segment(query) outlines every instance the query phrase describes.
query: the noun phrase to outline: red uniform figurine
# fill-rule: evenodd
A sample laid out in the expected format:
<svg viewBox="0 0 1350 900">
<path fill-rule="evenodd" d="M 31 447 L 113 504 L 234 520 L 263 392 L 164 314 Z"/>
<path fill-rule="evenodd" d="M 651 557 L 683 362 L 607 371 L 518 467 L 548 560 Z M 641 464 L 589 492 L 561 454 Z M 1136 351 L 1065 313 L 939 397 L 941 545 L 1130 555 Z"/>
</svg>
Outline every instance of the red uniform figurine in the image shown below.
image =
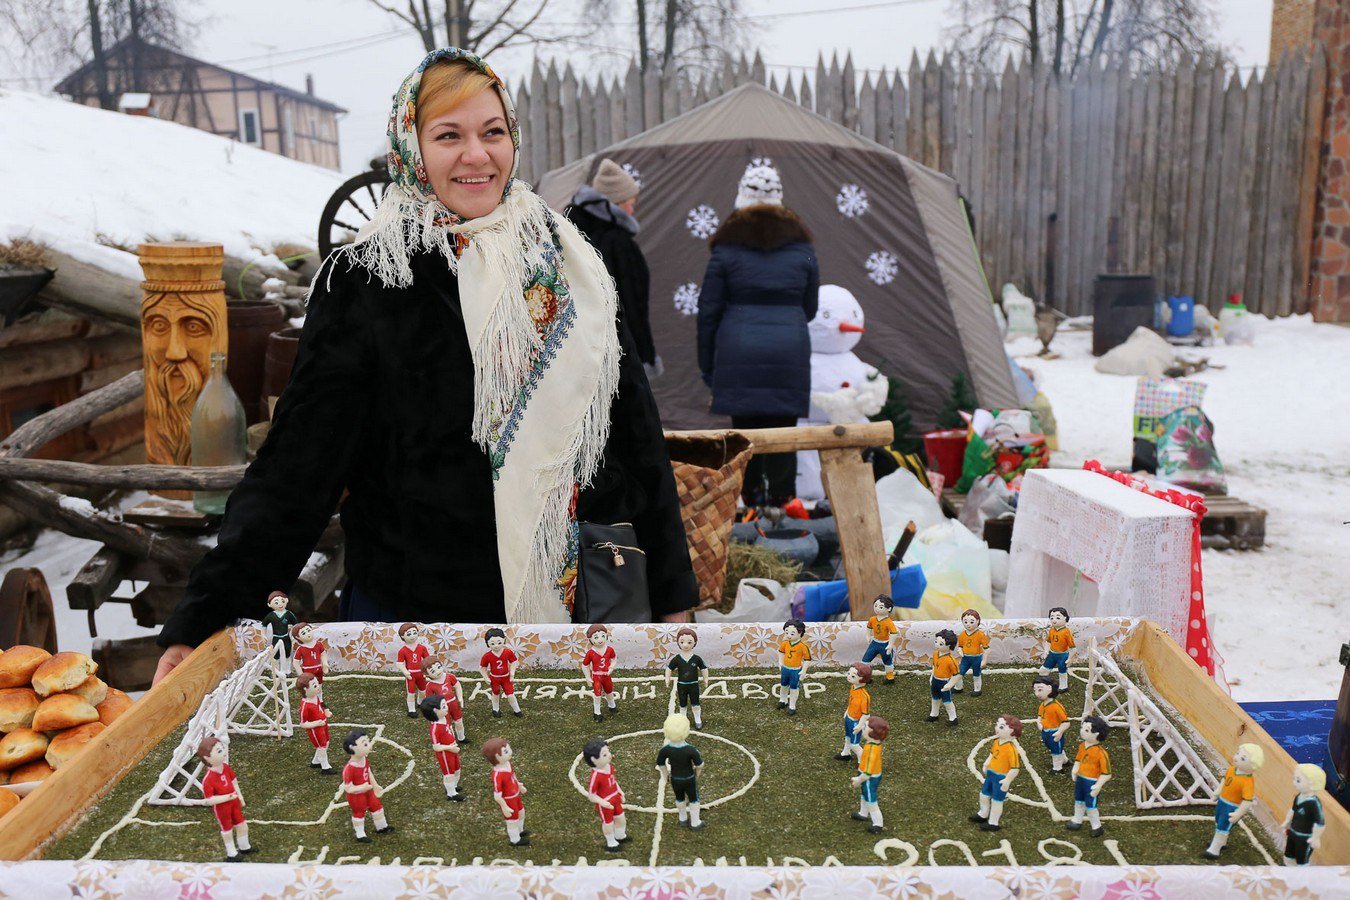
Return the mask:
<svg viewBox="0 0 1350 900">
<path fill-rule="evenodd" d="M 493 766 L 491 774 L 494 797 L 504 818 L 508 839 L 512 846 L 521 847 L 530 845 L 529 833 L 524 827 L 524 815 L 523 798 L 527 791 L 515 775 L 511 762 L 513 752 L 506 738 L 496 737 L 487 741 L 482 748 L 483 757 Z"/>
<path fill-rule="evenodd" d="M 426 686 L 424 699 L 439 696 L 445 697 L 448 707 L 448 717 L 453 726 L 456 738 L 460 742 L 466 741 L 466 735 L 463 722 L 463 702 L 462 689 L 458 679 L 454 674 L 446 671 L 444 665 L 436 658 L 430 657 L 423 662 L 423 671 L 426 676 Z"/>
<path fill-rule="evenodd" d="M 590 646 L 581 662 L 581 670 L 584 678 L 591 682 L 593 689 L 593 713 L 596 721 L 603 721 L 600 706 L 602 694 L 605 697 L 611 716 L 617 713 L 617 698 L 612 679 L 613 664 L 616 657 L 615 651 L 609 644 L 610 632 L 606 625 L 597 623 L 589 626 L 586 633 Z"/>
<path fill-rule="evenodd" d="M 447 799 L 458 802 L 463 800 L 464 796 L 457 788 L 460 775 L 460 751 L 457 739 L 448 720 L 450 700 L 445 695 L 428 695 L 420 701 L 419 707 L 423 715 L 430 723 L 430 739 L 433 752 L 441 772 Z"/>
<path fill-rule="evenodd" d="M 350 759 L 343 769 L 343 789 L 346 794 L 357 842 L 367 843 L 371 840 L 365 833 L 365 815 L 369 810 L 377 835 L 393 832 L 395 828 L 387 823 L 381 800 L 383 789 L 376 780 L 371 769 L 368 757 L 372 746 L 372 740 L 366 731 L 356 728 L 345 737 L 343 744 L 344 750 L 350 754 Z"/>
<path fill-rule="evenodd" d="M 320 692 L 321 685 L 317 678 L 311 675 L 302 673 L 297 678 L 297 687 L 303 698 L 300 709 L 300 727 L 305 730 L 311 744 L 316 748 L 314 756 L 310 764 L 311 768 L 319 768 L 324 775 L 338 774 L 328 760 L 328 749 L 330 738 L 328 719 L 332 718 L 333 713 L 324 706 Z"/>
<path fill-rule="evenodd" d="M 618 851 L 621 844 L 631 840 L 626 833 L 626 817 L 623 805 L 624 795 L 618 784 L 612 761 L 612 752 L 605 740 L 597 738 L 587 742 L 583 749 L 583 758 L 592 769 L 588 789 L 588 797 L 595 805 L 600 817 L 607 851 Z"/>
<path fill-rule="evenodd" d="M 309 623 L 301 622 L 290 629 L 296 645 L 292 662 L 296 675 L 309 674 L 315 677 L 321 685 L 328 668 L 327 648 L 325 644 L 315 636 L 313 628 Z"/>
<path fill-rule="evenodd" d="M 522 713 L 514 691 L 513 677 L 518 663 L 517 655 L 506 645 L 506 637 L 503 629 L 495 627 L 488 629 L 484 636 L 488 649 L 480 659 L 480 671 L 490 687 L 490 700 L 493 717 L 501 718 L 499 696 L 504 694 L 512 709 L 513 715 L 520 717 Z"/>
<path fill-rule="evenodd" d="M 202 789 L 207 805 L 211 806 L 219 824 L 228 862 L 239 862 L 242 854 L 257 852 L 249 843 L 248 826 L 242 811 L 244 800 L 240 791 L 235 773 L 228 764 L 228 749 L 226 743 L 215 737 L 206 737 L 199 746 L 197 756 L 207 767 L 202 780 Z"/>
<path fill-rule="evenodd" d="M 420 641 L 421 633 L 417 624 L 406 623 L 399 627 L 398 633 L 404 644 L 397 653 L 397 665 L 405 680 L 408 718 L 413 718 L 417 716 L 416 706 L 420 693 L 425 696 L 426 680 L 423 670 L 423 663 L 430 655 L 430 649 Z"/>
</svg>

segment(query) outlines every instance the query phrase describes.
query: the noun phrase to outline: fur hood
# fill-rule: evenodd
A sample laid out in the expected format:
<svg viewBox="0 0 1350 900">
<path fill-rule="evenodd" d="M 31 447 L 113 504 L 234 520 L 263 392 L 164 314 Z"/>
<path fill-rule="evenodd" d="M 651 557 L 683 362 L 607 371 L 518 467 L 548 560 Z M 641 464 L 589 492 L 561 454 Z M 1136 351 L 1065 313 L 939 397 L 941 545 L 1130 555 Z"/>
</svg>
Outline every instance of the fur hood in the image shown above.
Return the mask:
<svg viewBox="0 0 1350 900">
<path fill-rule="evenodd" d="M 813 243 L 811 234 L 797 214 L 786 207 L 770 204 L 756 204 L 734 211 L 710 238 L 710 246 L 714 248 L 721 245 L 741 245 L 760 250 L 773 250 L 790 243 Z"/>
</svg>

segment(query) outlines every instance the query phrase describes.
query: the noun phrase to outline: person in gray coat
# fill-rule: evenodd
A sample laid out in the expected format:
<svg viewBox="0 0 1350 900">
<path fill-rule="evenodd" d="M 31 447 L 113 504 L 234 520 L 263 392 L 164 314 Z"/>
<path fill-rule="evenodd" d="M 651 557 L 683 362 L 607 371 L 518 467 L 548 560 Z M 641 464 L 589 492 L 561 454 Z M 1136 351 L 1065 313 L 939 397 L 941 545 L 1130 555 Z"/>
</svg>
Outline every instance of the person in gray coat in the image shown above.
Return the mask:
<svg viewBox="0 0 1350 900">
<path fill-rule="evenodd" d="M 777 172 L 769 165 L 750 165 L 740 183 L 735 210 L 710 238 L 712 250 L 699 298 L 698 323 L 698 359 L 702 378 L 712 391 L 712 413 L 730 416 L 734 429 L 792 427 L 809 409 L 811 348 L 806 324 L 816 315 L 820 277 L 812 236 L 798 216 L 782 205 L 782 188 Z M 795 496 L 796 456 L 790 453 L 755 456 L 747 468 L 743 497 L 747 505 L 783 505 Z"/>
</svg>

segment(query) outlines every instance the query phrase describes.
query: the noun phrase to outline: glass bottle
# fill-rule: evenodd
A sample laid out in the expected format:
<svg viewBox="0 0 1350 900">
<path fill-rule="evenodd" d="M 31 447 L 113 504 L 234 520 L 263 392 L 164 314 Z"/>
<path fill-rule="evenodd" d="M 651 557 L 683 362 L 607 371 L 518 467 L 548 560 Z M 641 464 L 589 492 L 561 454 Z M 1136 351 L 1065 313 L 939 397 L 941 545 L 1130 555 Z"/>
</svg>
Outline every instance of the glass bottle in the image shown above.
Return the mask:
<svg viewBox="0 0 1350 900">
<path fill-rule="evenodd" d="M 192 465 L 197 466 L 222 466 L 241 465 L 247 462 L 247 441 L 245 412 L 226 375 L 226 353 L 212 352 L 210 358 L 210 375 L 195 404 L 192 415 L 191 438 Z M 224 512 L 230 490 L 194 491 L 194 508 L 201 513 L 218 515 Z"/>
</svg>

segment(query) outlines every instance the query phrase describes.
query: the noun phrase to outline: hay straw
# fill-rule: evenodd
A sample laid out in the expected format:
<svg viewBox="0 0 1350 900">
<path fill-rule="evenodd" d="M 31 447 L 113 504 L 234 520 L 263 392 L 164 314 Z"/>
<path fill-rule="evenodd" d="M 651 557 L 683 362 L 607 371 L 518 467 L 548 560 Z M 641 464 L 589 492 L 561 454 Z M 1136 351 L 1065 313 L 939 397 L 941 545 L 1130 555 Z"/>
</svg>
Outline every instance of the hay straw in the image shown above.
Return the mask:
<svg viewBox="0 0 1350 900">
<path fill-rule="evenodd" d="M 0 242 L 0 264 L 30 267 L 44 266 L 47 258 L 46 254 L 47 248 L 43 245 L 25 238 L 17 238 L 8 243 Z"/>
<path fill-rule="evenodd" d="M 802 564 L 785 559 L 770 549 L 761 545 L 732 542 L 729 547 L 726 578 L 723 586 L 721 603 L 712 608 L 719 613 L 729 613 L 733 607 L 740 581 L 747 578 L 771 579 L 785 585 L 795 581 L 802 571 Z"/>
</svg>

